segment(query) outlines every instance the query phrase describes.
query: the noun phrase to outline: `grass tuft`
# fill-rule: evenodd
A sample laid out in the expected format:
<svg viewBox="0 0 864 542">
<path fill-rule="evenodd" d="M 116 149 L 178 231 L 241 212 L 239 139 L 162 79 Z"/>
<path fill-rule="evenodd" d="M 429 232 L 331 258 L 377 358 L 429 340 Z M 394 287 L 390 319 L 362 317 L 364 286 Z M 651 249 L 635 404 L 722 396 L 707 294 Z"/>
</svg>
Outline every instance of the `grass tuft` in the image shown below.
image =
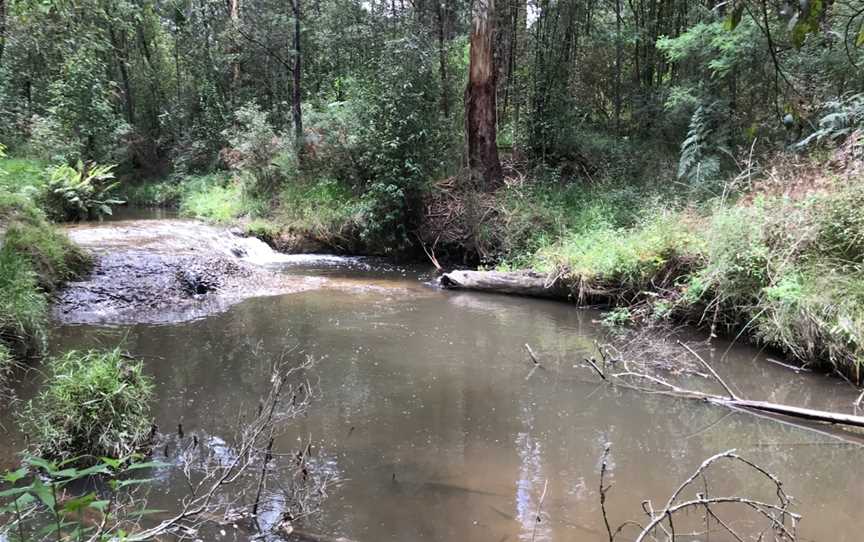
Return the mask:
<svg viewBox="0 0 864 542">
<path fill-rule="evenodd" d="M 153 395 L 152 379 L 143 374 L 143 364 L 139 361 L 130 360 L 116 349 L 109 351 L 71 351 L 60 357 L 49 360 L 46 366 L 48 377 L 40 393 L 27 403 L 19 416 L 23 431 L 28 435 L 37 456 L 52 460 L 67 460 L 84 456 L 117 458 L 126 457 L 140 449 L 149 439 L 152 423 L 149 406 Z"/>
</svg>

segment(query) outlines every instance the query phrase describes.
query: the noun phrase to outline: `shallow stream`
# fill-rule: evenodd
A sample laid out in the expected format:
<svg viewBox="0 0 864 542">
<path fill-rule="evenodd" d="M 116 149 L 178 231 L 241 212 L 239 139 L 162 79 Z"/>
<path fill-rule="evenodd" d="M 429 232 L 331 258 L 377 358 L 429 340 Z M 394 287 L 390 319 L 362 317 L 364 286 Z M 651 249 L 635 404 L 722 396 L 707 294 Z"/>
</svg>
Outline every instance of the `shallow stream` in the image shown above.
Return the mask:
<svg viewBox="0 0 864 542">
<path fill-rule="evenodd" d="M 612 523 L 643 519 L 640 502 L 651 498 L 657 507 L 708 456 L 733 447 L 783 479 L 801 514 L 803 540 L 854 542 L 862 540 L 859 524 L 864 482 L 856 473 L 864 456 L 862 446 L 835 438 L 826 428 L 822 433 L 701 403 L 605 387 L 579 360 L 594 354 L 594 342 L 605 340 L 598 314 L 558 302 L 440 290 L 429 284 L 433 275 L 428 270 L 357 259 L 309 258 L 271 262 L 266 265 L 288 274 L 322 279 L 305 291 L 248 299 L 209 316 L 179 323 L 154 325 L 62 325 L 53 330 L 52 347 L 57 350 L 123 343 L 129 351 L 145 360 L 147 372 L 156 379 L 155 416 L 162 429 L 182 424 L 187 433 L 218 436 L 230 434 L 239 411 L 255 406 L 267 385 L 269 361 L 280 356 L 314 356 L 321 395 L 307 416 L 275 444 L 279 451 L 297 450 L 311 436 L 319 464 L 342 477 L 315 522 L 317 531 L 360 541 L 606 541 L 597 495 L 600 458 L 605 442 L 611 443 L 609 510 Z M 856 393 L 840 379 L 794 372 L 763 360 L 767 356 L 752 348 L 715 341 L 701 351 L 746 397 L 849 412 Z M 711 480 L 713 492 L 762 494 L 765 486 L 741 470 L 724 470 Z M 166 471 L 158 480 L 150 506 L 170 509 L 184 489 L 181 477 Z M 22 440 L 12 433 L 0 449 L 0 463 L 9 463 Z M 534 371 L 522 345 L 529 343 L 545 368 Z M 534 522 L 544 486 L 548 486 L 539 525 Z"/>
</svg>

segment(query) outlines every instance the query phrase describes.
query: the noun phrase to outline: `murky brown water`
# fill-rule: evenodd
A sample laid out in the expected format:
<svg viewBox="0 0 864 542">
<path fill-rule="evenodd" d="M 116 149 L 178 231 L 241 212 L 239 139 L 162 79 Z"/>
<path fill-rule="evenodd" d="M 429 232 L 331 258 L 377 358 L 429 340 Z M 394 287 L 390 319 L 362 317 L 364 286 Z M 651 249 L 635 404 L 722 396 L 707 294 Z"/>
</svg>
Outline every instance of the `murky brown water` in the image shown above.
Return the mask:
<svg viewBox="0 0 864 542">
<path fill-rule="evenodd" d="M 217 315 L 176 325 L 72 326 L 57 328 L 52 339 L 55 349 L 124 342 L 130 351 L 143 357 L 157 384 L 156 418 L 161 427 L 174 427 L 181 419 L 186 431 L 212 435 L 230 435 L 238 410 L 256 404 L 267 384 L 269 359 L 295 347 L 292 356 L 314 355 L 322 394 L 307 417 L 276 445 L 282 451 L 296 450 L 299 436 L 311 435 L 324 461 L 345 480 L 326 503 L 317 530 L 362 541 L 493 541 L 541 540 L 598 542 L 606 540 L 598 503 L 599 464 L 604 442 L 612 443 L 610 514 L 613 523 L 641 518 L 640 501 L 650 498 L 659 506 L 705 457 L 732 447 L 777 474 L 797 500 L 805 540 L 848 542 L 861 540 L 858 524 L 864 486 L 856 472 L 864 456 L 862 447 L 771 420 L 698 403 L 608 388 L 578 363 L 602 336 L 597 314 L 557 302 L 438 290 L 425 285 L 419 270 L 348 261 L 343 265 L 316 261 L 286 264 L 284 272 L 327 277 L 321 289 L 244 301 Z M 757 350 L 737 346 L 721 359 L 726 346 L 717 342 L 711 355 L 717 369 L 749 397 L 849 411 L 855 395 L 847 383 L 822 376 L 799 374 L 761 361 Z M 765 486 L 738 470 L 723 470 L 712 478 L 712 490 L 763 496 Z M 183 490 L 179 477 L 167 472 L 160 480 L 153 507 L 168 507 Z M 529 342 L 547 369 L 532 372 L 522 346 Z M 534 524 L 539 499 L 547 483 L 542 523 Z"/>
</svg>

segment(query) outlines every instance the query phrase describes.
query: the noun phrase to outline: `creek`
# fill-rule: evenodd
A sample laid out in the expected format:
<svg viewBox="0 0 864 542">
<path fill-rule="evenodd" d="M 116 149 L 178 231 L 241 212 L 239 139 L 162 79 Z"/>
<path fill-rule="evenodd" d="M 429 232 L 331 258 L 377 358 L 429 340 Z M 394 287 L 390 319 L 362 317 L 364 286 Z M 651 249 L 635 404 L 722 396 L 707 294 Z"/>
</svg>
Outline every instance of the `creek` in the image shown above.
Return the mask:
<svg viewBox="0 0 864 542">
<path fill-rule="evenodd" d="M 314 520 L 317 532 L 364 541 L 563 541 L 600 542 L 606 540 L 598 499 L 599 462 L 605 442 L 611 442 L 609 509 L 612 523 L 641 518 L 640 501 L 651 498 L 657 507 L 708 456 L 732 448 L 781 477 L 803 516 L 802 539 L 837 542 L 861 541 L 858 524 L 864 485 L 854 474 L 864 455 L 862 446 L 835 438 L 824 426 L 812 431 L 766 418 L 695 402 L 604 386 L 581 362 L 606 336 L 599 313 L 554 301 L 442 290 L 434 286 L 432 269 L 359 258 L 262 256 L 256 252 L 255 264 L 305 287 L 240 298 L 215 310 L 144 323 L 127 321 L 58 321 L 50 338 L 53 351 L 118 344 L 142 359 L 156 383 L 155 418 L 161 429 L 182 423 L 186 432 L 217 438 L 231 434 L 239 412 L 255 407 L 267 385 L 272 358 L 314 356 L 320 394 L 309 413 L 275 443 L 277 451 L 296 451 L 311 437 L 318 469 L 328 469 L 342 479 Z M 850 413 L 856 392 L 840 379 L 794 372 L 763 360 L 767 355 L 751 347 L 715 340 L 698 351 L 746 397 Z M 72 237 L 105 251 L 144 243 L 129 232 L 156 231 L 171 243 L 205 246 L 214 229 L 165 217 L 147 221 L 78 226 Z M 181 475 L 166 468 L 155 479 L 149 507 L 173 509 L 185 488 Z M 725 470 L 711 481 L 713 492 L 760 493 L 754 477 L 740 470 Z M 0 420 L 11 431 L 0 445 L 0 464 L 9 465 L 23 445 L 11 419 Z M 522 345 L 529 343 L 545 369 L 534 371 Z M 534 525 L 538 499 L 548 483 L 541 523 Z M 39 383 L 33 379 L 18 391 L 27 397 Z M 116 228 L 127 228 L 126 241 L 117 241 Z"/>
</svg>

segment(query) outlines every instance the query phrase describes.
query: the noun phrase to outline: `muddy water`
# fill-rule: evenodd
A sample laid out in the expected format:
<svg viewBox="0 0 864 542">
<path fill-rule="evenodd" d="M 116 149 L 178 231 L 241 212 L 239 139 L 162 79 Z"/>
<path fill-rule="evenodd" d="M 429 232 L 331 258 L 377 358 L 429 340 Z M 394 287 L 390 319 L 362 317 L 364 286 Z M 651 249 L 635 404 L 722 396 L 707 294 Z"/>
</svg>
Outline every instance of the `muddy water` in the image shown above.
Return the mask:
<svg viewBox="0 0 864 542">
<path fill-rule="evenodd" d="M 56 328 L 52 343 L 58 349 L 124 342 L 130 351 L 142 357 L 157 383 L 156 417 L 160 427 L 171 428 L 181 421 L 187 433 L 230 436 L 238 411 L 256 405 L 267 385 L 269 360 L 279 355 L 316 357 L 321 396 L 307 417 L 276 443 L 281 452 L 295 450 L 311 434 L 319 462 L 344 480 L 332 493 L 315 525 L 318 531 L 362 541 L 605 541 L 598 501 L 599 460 L 605 442 L 612 443 L 610 521 L 641 520 L 640 501 L 651 498 L 657 507 L 704 458 L 732 447 L 777 474 L 797 501 L 805 540 L 849 542 L 862 540 L 857 526 L 864 483 L 856 474 L 864 457 L 864 448 L 820 433 L 717 407 L 605 387 L 579 362 L 604 335 L 594 313 L 556 302 L 437 290 L 427 285 L 425 271 L 359 260 L 311 259 L 271 264 L 290 274 L 321 277 L 320 287 L 298 293 L 246 300 L 217 315 L 173 325 L 67 326 Z M 855 394 L 843 381 L 793 372 L 765 362 L 756 350 L 717 343 L 702 352 L 748 397 L 848 411 Z M 757 479 L 739 470 L 723 470 L 711 478 L 712 491 L 771 497 Z M 159 478 L 151 507 L 170 508 L 183 490 L 181 478 L 169 472 Z M 534 372 L 522 348 L 529 342 L 545 367 Z M 727 518 L 742 528 L 750 518 L 730 509 Z M 541 523 L 533 520 L 545 485 Z M 14 436 L 6 444 L 11 451 L 18 444 Z"/>
</svg>

